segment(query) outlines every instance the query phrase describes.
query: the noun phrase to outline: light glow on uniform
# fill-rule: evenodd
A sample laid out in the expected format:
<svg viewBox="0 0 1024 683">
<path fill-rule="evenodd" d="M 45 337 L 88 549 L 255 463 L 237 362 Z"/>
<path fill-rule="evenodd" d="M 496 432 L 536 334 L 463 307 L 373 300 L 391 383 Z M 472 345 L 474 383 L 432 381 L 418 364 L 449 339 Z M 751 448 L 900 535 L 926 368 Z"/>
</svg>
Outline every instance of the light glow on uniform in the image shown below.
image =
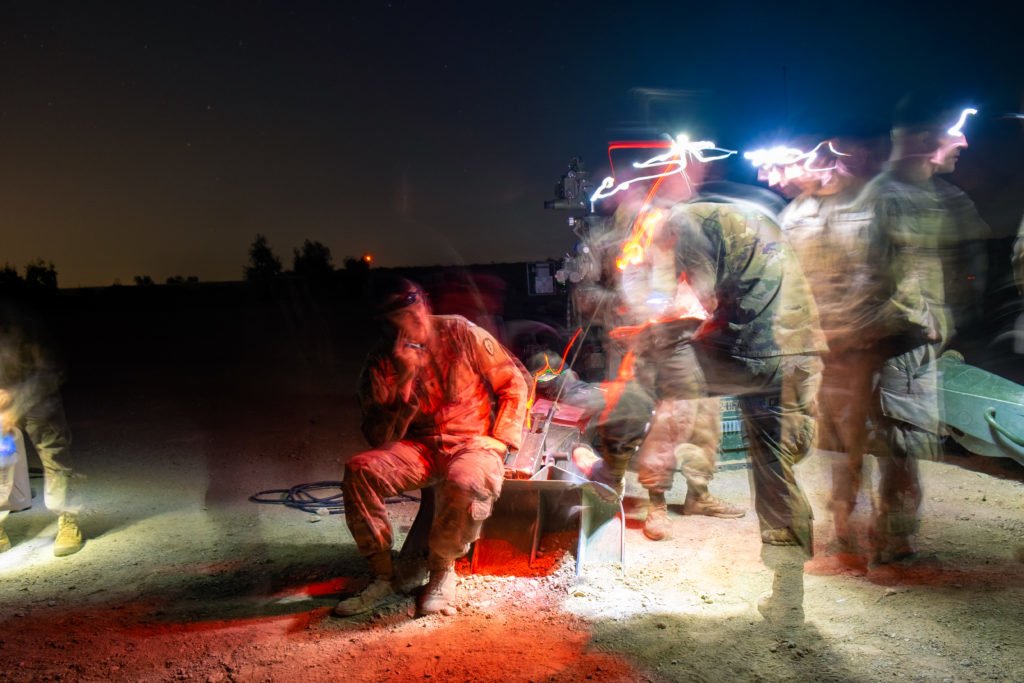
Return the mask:
<svg viewBox="0 0 1024 683">
<path fill-rule="evenodd" d="M 720 148 L 710 141 L 691 141 L 687 135 L 679 134 L 668 146 L 668 151 L 645 161 L 633 163 L 633 167 L 639 169 L 648 169 L 658 167 L 666 167 L 660 172 L 635 178 L 616 184 L 615 178 L 610 176 L 604 179 L 590 198 L 591 204 L 627 189 L 635 183 L 648 180 L 655 180 L 677 174 L 686 179 L 685 171 L 691 159 L 701 163 L 705 163 L 726 158 L 738 152 Z"/>
<path fill-rule="evenodd" d="M 641 215 L 635 224 L 630 236 L 624 244 L 620 255 L 616 260 L 616 266 L 621 270 L 630 265 L 640 265 L 644 260 L 646 251 L 652 242 L 655 231 L 664 218 L 664 212 L 658 209 L 641 211 Z"/>
</svg>

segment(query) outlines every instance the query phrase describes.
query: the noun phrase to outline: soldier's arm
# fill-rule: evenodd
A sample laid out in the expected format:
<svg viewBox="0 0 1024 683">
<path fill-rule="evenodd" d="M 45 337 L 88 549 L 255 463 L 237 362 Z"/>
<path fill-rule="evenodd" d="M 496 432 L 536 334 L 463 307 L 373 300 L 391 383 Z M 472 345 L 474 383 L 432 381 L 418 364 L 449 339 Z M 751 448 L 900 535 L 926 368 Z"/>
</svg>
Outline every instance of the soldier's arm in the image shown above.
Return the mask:
<svg viewBox="0 0 1024 683">
<path fill-rule="evenodd" d="M 499 344 L 486 330 L 473 326 L 471 332 L 478 370 L 492 390 L 498 402 L 497 413 L 494 422 L 491 436 L 515 451 L 521 446 L 523 428 L 527 417 L 529 389 L 522 370 L 506 349 Z"/>
<path fill-rule="evenodd" d="M 913 236 L 906 224 L 908 216 L 895 200 L 883 198 L 875 205 L 869 232 L 870 245 L 869 254 L 870 262 L 876 264 L 879 269 L 880 299 L 878 314 L 882 336 L 904 336 L 919 337 L 923 340 L 937 340 L 941 333 L 937 320 L 930 310 L 926 299 L 921 289 L 919 274 L 916 269 L 914 256 L 911 252 Z"/>
<path fill-rule="evenodd" d="M 418 411 L 418 399 L 414 393 L 408 401 L 403 401 L 399 395 L 398 384 L 398 375 L 391 364 L 378 356 L 367 362 L 360 379 L 359 398 L 362 415 L 361 429 L 369 444 L 375 448 L 404 438 L 410 424 Z"/>
</svg>

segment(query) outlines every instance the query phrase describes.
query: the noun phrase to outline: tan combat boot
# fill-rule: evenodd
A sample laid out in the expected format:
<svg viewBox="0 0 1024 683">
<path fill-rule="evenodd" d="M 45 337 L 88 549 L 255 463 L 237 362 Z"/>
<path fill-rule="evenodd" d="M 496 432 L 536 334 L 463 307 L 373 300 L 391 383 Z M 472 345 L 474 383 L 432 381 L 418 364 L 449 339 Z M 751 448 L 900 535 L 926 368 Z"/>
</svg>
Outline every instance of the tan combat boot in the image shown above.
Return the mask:
<svg viewBox="0 0 1024 683">
<path fill-rule="evenodd" d="M 689 490 L 684 503 L 684 515 L 699 515 L 723 518 L 741 518 L 746 514 L 744 509 L 730 504 L 713 496 L 706 491 L 696 492 Z"/>
<path fill-rule="evenodd" d="M 643 532 L 646 537 L 654 541 L 669 539 L 671 535 L 671 526 L 664 492 L 649 492 L 650 501 L 647 516 L 644 523 Z"/>
<path fill-rule="evenodd" d="M 420 616 L 440 613 L 450 617 L 456 613 L 455 601 L 456 597 L 456 583 L 457 577 L 454 567 L 454 562 L 450 562 L 442 569 L 431 569 L 430 578 L 428 583 L 420 595 L 418 601 L 418 613 Z"/>
<path fill-rule="evenodd" d="M 58 521 L 58 529 L 53 548 L 53 552 L 56 557 L 64 557 L 78 552 L 83 547 L 83 537 L 77 521 L 77 515 L 65 512 L 60 514 Z"/>
<path fill-rule="evenodd" d="M 758 602 L 757 607 L 763 618 L 776 629 L 785 632 L 800 628 L 804 623 L 803 599 L 804 595 L 803 578 L 803 563 L 806 557 L 799 545 L 766 545 L 762 547 L 762 562 L 774 572 L 772 591 L 762 596 Z"/>
<path fill-rule="evenodd" d="M 348 617 L 373 610 L 391 601 L 397 594 L 392 584 L 393 566 L 391 551 L 387 550 L 367 556 L 375 578 L 358 594 L 340 601 L 334 609 L 333 613 L 340 617 Z"/>
</svg>

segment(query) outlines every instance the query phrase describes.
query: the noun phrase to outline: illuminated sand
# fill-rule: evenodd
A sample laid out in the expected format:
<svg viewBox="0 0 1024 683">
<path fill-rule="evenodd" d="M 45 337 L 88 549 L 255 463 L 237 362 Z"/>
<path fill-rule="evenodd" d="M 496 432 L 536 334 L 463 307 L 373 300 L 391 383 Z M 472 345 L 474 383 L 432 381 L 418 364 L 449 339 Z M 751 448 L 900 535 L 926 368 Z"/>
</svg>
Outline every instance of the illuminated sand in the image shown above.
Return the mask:
<svg viewBox="0 0 1024 683">
<path fill-rule="evenodd" d="M 771 579 L 760 563 L 756 521 L 673 516 L 673 541 L 652 544 L 641 536 L 642 491 L 630 480 L 626 574 L 609 567 L 589 568 L 577 584 L 564 535 L 545 539 L 541 575 L 471 576 L 463 564 L 458 618 L 409 619 L 410 600 L 399 601 L 373 616 L 341 621 L 328 615 L 340 592 L 358 585 L 361 566 L 342 521 L 245 501 L 254 491 L 337 477 L 341 461 L 360 447 L 345 395 L 308 389 L 249 398 L 245 410 L 219 396 L 198 397 L 189 407 L 132 394 L 113 402 L 68 402 L 78 424 L 77 445 L 89 477 L 83 484 L 90 502 L 83 522 L 90 541 L 79 555 L 59 562 L 49 555 L 52 518 L 37 508 L 11 517 L 8 527 L 18 546 L 0 559 L 0 616 L 5 626 L 0 647 L 0 680 L 246 681 L 355 680 L 559 681 L 594 680 L 1021 680 L 1020 606 L 1024 601 L 1024 565 L 1013 557 L 1024 536 L 1023 486 L 942 465 L 923 465 L 926 491 L 921 566 L 897 571 L 844 565 L 823 556 L 808 565 L 805 606 L 809 628 L 788 639 L 766 628 L 753 606 Z M 818 518 L 819 547 L 827 541 L 824 462 L 811 459 L 798 472 L 811 492 Z M 750 503 L 747 470 L 721 472 L 712 489 L 731 502 Z M 397 528 L 406 529 L 415 511 L 414 502 L 393 506 Z M 684 485 L 678 481 L 669 504 L 681 505 Z M 105 417 L 113 408 L 122 418 L 113 425 Z"/>
</svg>

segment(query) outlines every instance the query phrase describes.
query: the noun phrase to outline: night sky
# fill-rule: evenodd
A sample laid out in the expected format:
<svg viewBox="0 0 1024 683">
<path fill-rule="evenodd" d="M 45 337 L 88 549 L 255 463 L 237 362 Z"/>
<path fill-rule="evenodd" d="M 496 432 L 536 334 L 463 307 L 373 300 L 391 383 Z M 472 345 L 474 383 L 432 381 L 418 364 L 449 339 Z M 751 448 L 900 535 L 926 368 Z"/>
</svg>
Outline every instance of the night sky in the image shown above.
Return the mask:
<svg viewBox="0 0 1024 683">
<path fill-rule="evenodd" d="M 688 131 L 739 151 L 793 132 L 826 131 L 833 122 L 861 119 L 884 124 L 898 96 L 917 85 L 948 86 L 951 95 L 982 107 L 982 126 L 1020 126 L 997 116 L 1020 110 L 1024 81 L 1024 32 L 1009 3 L 884 3 L 884 11 L 866 3 L 648 3 L 607 9 L 600 3 L 418 3 L 417 2 L 3 3 L 0 9 L 0 261 L 20 267 L 37 256 L 56 263 L 62 287 L 129 284 L 134 276 L 196 275 L 203 281 L 240 279 L 253 235 L 263 232 L 288 268 L 292 249 L 308 238 L 330 246 L 336 263 L 369 250 L 382 266 L 500 262 L 559 257 L 572 243 L 563 215 L 541 208 L 572 155 L 584 155 L 598 181 L 604 174 L 604 143 Z M 1019 143 L 999 161 L 1003 169 L 1022 166 Z"/>
</svg>

